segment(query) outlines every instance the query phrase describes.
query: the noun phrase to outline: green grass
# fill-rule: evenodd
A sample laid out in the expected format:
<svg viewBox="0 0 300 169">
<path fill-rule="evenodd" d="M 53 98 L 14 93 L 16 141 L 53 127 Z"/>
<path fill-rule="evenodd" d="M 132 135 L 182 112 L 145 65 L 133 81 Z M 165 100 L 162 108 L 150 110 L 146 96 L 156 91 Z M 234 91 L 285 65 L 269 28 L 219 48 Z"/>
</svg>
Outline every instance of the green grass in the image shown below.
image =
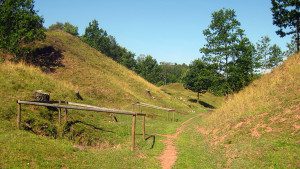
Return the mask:
<svg viewBox="0 0 300 169">
<path fill-rule="evenodd" d="M 190 118 L 202 112 L 202 116 L 195 118 L 187 124 L 186 130 L 181 133 L 176 141 L 178 157 L 174 168 L 300 168 L 300 151 L 299 117 L 300 103 L 300 67 L 299 54 L 288 59 L 285 64 L 259 79 L 239 93 L 231 96 L 224 102 L 223 98 L 214 96 L 208 93 L 200 96 L 200 103 L 195 102 L 197 96 L 194 92 L 187 90 L 180 84 L 175 84 L 159 87 L 152 85 L 131 71 L 83 43 L 79 39 L 61 31 L 52 31 L 47 33 L 46 45 L 51 45 L 62 51 L 64 67 L 58 68 L 54 73 L 46 74 L 37 68 L 22 64 L 16 64 L 0 61 L 0 168 L 160 168 L 158 158 L 164 147 L 161 136 L 152 137 L 144 141 L 141 134 L 141 117 L 137 121 L 137 148 L 135 152 L 130 151 L 131 141 L 131 117 L 118 115 L 119 122 L 114 122 L 108 114 L 70 110 L 68 117 L 68 124 L 58 125 L 58 112 L 39 107 L 29 106 L 22 106 L 22 130 L 16 130 L 16 100 L 31 100 L 34 91 L 40 89 L 50 93 L 52 100 L 64 100 L 112 108 L 138 111 L 137 107 L 132 107 L 132 103 L 139 101 L 176 109 L 176 122 L 167 121 L 167 112 L 143 108 L 143 112 L 147 114 L 146 123 L 146 133 L 149 135 L 174 133 L 181 123 Z M 79 90 L 84 100 L 77 100 L 74 93 Z M 207 105 L 218 108 L 210 113 L 205 110 Z M 148 96 L 146 89 L 150 90 L 154 98 Z"/>
<path fill-rule="evenodd" d="M 68 116 L 68 126 L 64 124 L 58 125 L 58 112 L 39 107 L 29 106 L 22 106 L 22 130 L 16 130 L 16 120 L 17 100 L 32 100 L 34 90 L 43 90 L 49 93 L 52 100 L 64 100 L 113 108 L 138 111 L 131 104 L 138 101 L 176 109 L 176 122 L 167 121 L 167 112 L 143 108 L 143 112 L 148 114 L 146 121 L 146 131 L 147 135 L 174 133 L 179 125 L 185 120 L 197 113 L 192 110 L 203 111 L 203 107 L 197 105 L 190 107 L 187 103 L 177 99 L 175 95 L 169 95 L 157 87 L 149 83 L 134 73 L 81 42 L 79 39 L 61 31 L 47 32 L 47 39 L 45 43 L 63 51 L 63 67 L 58 68 L 54 73 L 46 74 L 37 68 L 22 64 L 14 64 L 7 62 L 0 63 L 0 164 L 1 168 L 160 168 L 157 158 L 164 148 L 160 136 L 156 136 L 155 141 L 151 138 L 145 141 L 141 137 L 141 117 L 137 121 L 137 151 L 130 152 L 131 140 L 131 116 L 117 115 L 119 122 L 115 123 L 108 114 L 70 110 Z M 85 100 L 81 101 L 76 99 L 75 93 L 78 89 Z M 146 89 L 150 90 L 155 99 L 148 96 Z"/>
<path fill-rule="evenodd" d="M 221 165 L 219 164 L 221 160 L 221 156 L 217 154 L 213 154 L 210 149 L 207 145 L 203 136 L 199 134 L 197 127 L 201 124 L 203 123 L 203 117 L 201 116 L 192 120 L 185 131 L 180 135 L 176 142 L 176 146 L 178 150 L 178 159 L 175 164 L 174 168 L 191 168 L 189 169 L 196 168 L 221 168 Z M 204 113 L 203 116 L 207 115 L 208 114 Z"/>
<path fill-rule="evenodd" d="M 191 129 L 182 134 L 176 143 L 179 150 L 179 159 L 176 164 L 175 168 L 300 168 L 300 146 L 299 142 L 300 138 L 300 132 L 297 128 L 300 124 L 299 112 L 300 108 L 300 56 L 296 55 L 290 57 L 284 64 L 270 73 L 255 81 L 249 86 L 239 93 L 233 95 L 218 109 L 198 119 L 194 119 L 190 127 Z"/>
</svg>

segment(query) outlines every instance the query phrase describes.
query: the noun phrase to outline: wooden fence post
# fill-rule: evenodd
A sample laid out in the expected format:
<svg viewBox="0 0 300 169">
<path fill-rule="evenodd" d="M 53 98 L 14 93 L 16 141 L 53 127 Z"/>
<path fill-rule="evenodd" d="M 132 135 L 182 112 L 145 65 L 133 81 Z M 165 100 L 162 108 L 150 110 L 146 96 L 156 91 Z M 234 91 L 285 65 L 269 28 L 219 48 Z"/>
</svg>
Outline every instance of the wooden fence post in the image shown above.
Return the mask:
<svg viewBox="0 0 300 169">
<path fill-rule="evenodd" d="M 142 126 L 143 138 L 145 141 L 145 122 L 146 116 L 143 116 L 143 122 Z"/>
<path fill-rule="evenodd" d="M 68 109 L 65 109 L 65 112 L 64 121 L 66 124 L 67 121 Z"/>
<path fill-rule="evenodd" d="M 136 120 L 136 115 L 133 115 L 132 118 L 132 145 L 131 150 L 133 151 L 135 148 L 135 134 Z"/>
<path fill-rule="evenodd" d="M 59 124 L 61 124 L 61 108 L 58 108 L 58 116 Z M 61 102 L 59 99 L 59 104 L 60 106 Z"/>
<path fill-rule="evenodd" d="M 17 128 L 20 129 L 21 127 L 21 105 L 19 102 L 17 108 L 18 106 L 17 110 L 18 108 L 17 113 Z"/>
</svg>

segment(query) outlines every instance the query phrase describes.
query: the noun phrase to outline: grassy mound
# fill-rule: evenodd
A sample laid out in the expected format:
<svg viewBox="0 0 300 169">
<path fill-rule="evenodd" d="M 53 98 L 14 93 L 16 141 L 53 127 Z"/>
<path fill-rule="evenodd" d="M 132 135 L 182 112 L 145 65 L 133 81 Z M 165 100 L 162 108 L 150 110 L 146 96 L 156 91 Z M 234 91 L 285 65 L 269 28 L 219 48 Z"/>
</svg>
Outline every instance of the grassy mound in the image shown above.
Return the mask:
<svg viewBox="0 0 300 169">
<path fill-rule="evenodd" d="M 199 142 L 193 149 L 181 146 L 182 152 L 187 152 L 187 156 L 193 159 L 196 155 L 202 160 L 202 165 L 193 163 L 193 165 L 203 167 L 203 163 L 210 164 L 210 160 L 214 162 L 214 166 L 218 168 L 300 168 L 300 76 L 300 54 L 290 57 L 284 64 L 257 80 L 240 92 L 230 97 L 220 108 L 204 118 L 196 122 L 194 126 L 195 131 L 190 131 L 189 135 L 196 135 L 191 140 Z M 184 135 L 178 144 L 182 145 L 187 141 Z M 198 155 L 197 150 L 203 151 L 205 155 Z M 178 164 L 184 166 L 183 161 L 179 161 Z"/>
<path fill-rule="evenodd" d="M 166 93 L 159 88 L 149 83 L 131 71 L 120 65 L 82 42 L 77 38 L 61 31 L 47 32 L 47 40 L 39 46 L 45 46 L 36 52 L 55 51 L 61 62 L 54 72 L 46 74 L 36 67 L 29 66 L 25 64 L 13 64 L 1 61 L 0 68 L 0 166 L 4 168 L 143 168 L 147 167 L 159 168 L 156 157 L 161 151 L 163 147 L 159 137 L 151 137 L 145 142 L 141 136 L 141 118 L 137 122 L 137 151 L 130 152 L 131 140 L 131 117 L 119 115 L 117 124 L 108 114 L 70 110 L 68 117 L 68 121 L 58 125 L 58 112 L 49 110 L 46 108 L 30 106 L 22 106 L 22 130 L 16 130 L 16 115 L 17 107 L 16 100 L 32 100 L 34 90 L 43 90 L 50 93 L 51 99 L 72 101 L 104 107 L 138 111 L 138 107 L 133 107 L 132 103 L 139 101 L 176 109 L 176 122 L 167 121 L 167 112 L 143 108 L 143 112 L 148 114 L 146 121 L 146 131 L 148 135 L 159 133 L 163 134 L 174 132 L 179 123 L 196 113 L 192 110 L 204 111 L 198 107 L 190 107 L 185 103 Z M 37 64 L 44 63 L 41 55 L 38 60 L 31 61 Z M 76 90 L 80 92 L 83 100 L 79 100 L 75 95 Z M 149 90 L 150 94 L 145 90 Z"/>
<path fill-rule="evenodd" d="M 207 109 L 212 109 L 219 108 L 221 105 L 223 101 L 223 97 L 218 97 L 210 93 L 201 94 L 199 99 L 199 103 L 197 100 L 197 93 L 194 92 L 190 90 L 184 88 L 183 84 L 178 83 L 174 83 L 172 84 L 166 85 L 161 87 L 161 90 L 168 94 L 183 102 L 191 107 L 195 108 L 200 106 Z"/>
</svg>

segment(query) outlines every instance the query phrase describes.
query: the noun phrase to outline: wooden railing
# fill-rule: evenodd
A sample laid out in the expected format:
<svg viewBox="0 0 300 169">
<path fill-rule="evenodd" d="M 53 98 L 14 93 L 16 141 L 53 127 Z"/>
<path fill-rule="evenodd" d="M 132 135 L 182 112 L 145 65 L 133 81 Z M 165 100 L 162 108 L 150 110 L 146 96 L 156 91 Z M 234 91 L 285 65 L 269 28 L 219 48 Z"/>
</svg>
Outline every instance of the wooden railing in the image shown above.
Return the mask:
<svg viewBox="0 0 300 169">
<path fill-rule="evenodd" d="M 139 112 L 140 110 L 140 114 L 142 111 L 141 107 L 153 108 L 154 109 L 161 110 L 169 112 L 170 112 L 174 113 L 172 114 L 173 118 L 170 120 L 175 121 L 175 109 L 166 108 L 154 105 L 153 105 L 146 103 L 141 102 L 137 102 L 132 105 L 139 106 L 140 108 Z M 168 120 L 169 118 L 169 113 L 168 115 Z"/>
<path fill-rule="evenodd" d="M 20 130 L 21 122 L 21 110 L 22 104 L 27 105 L 31 105 L 49 107 L 53 107 L 58 109 L 58 119 L 60 124 L 61 122 L 61 109 L 65 109 L 65 121 L 66 123 L 67 119 L 68 110 L 80 110 L 97 112 L 106 113 L 110 113 L 124 115 L 131 115 L 132 117 L 132 132 L 131 130 L 132 136 L 132 143 L 131 150 L 135 150 L 135 140 L 136 120 L 136 116 L 142 116 L 143 118 L 142 128 L 143 132 L 143 137 L 145 140 L 145 120 L 146 114 L 131 111 L 123 110 L 112 109 L 95 106 L 77 103 L 70 102 L 64 101 L 56 101 L 44 102 L 28 101 L 24 101 L 18 100 L 17 102 L 18 106 L 17 121 L 17 126 Z"/>
</svg>

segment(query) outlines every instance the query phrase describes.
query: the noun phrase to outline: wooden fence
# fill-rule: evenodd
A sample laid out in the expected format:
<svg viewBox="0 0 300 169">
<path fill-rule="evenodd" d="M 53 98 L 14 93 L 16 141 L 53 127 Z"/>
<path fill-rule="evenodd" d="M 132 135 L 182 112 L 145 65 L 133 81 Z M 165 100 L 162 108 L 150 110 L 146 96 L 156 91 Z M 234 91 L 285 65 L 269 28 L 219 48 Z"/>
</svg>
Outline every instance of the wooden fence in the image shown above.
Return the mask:
<svg viewBox="0 0 300 169">
<path fill-rule="evenodd" d="M 135 143 L 136 117 L 138 116 L 142 116 L 143 118 L 142 128 L 143 136 L 144 140 L 145 138 L 145 118 L 146 114 L 142 113 L 139 113 L 131 111 L 123 110 L 111 109 L 100 107 L 89 105 L 64 101 L 52 101 L 44 103 L 45 102 L 28 101 L 24 101 L 18 100 L 17 102 L 18 106 L 17 121 L 17 126 L 20 130 L 21 122 L 21 110 L 22 104 L 27 105 L 31 105 L 49 107 L 53 107 L 58 109 L 58 115 L 59 125 L 61 122 L 61 109 L 65 109 L 65 121 L 66 123 L 67 119 L 68 110 L 80 110 L 97 112 L 106 113 L 110 113 L 124 115 L 128 115 L 132 116 L 132 131 L 131 129 L 132 137 L 132 143 L 131 150 L 133 151 L 135 148 Z"/>
<path fill-rule="evenodd" d="M 132 105 L 135 105 L 140 107 L 140 108 L 139 112 L 140 110 L 140 114 L 142 111 L 141 107 L 146 107 L 155 109 L 159 110 L 168 111 L 166 112 L 170 112 L 174 113 L 172 115 L 173 118 L 170 120 L 175 121 L 175 109 L 166 108 L 153 105 L 146 103 L 141 102 L 137 102 Z M 168 115 L 168 120 L 169 118 L 169 113 Z"/>
</svg>

